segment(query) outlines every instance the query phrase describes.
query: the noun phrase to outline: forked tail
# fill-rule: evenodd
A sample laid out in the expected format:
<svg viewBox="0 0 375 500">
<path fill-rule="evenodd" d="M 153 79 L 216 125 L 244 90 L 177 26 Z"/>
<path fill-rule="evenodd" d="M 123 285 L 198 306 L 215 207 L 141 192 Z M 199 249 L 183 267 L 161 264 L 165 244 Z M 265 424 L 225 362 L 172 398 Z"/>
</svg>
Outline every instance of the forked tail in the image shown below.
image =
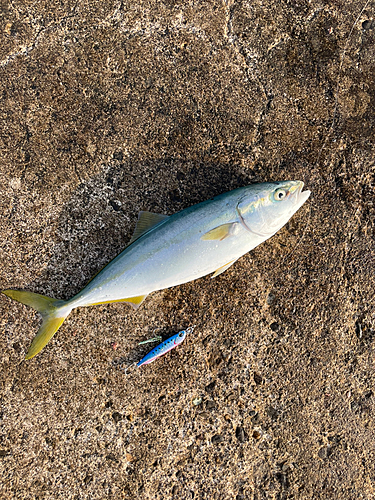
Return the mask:
<svg viewBox="0 0 375 500">
<path fill-rule="evenodd" d="M 31 307 L 38 311 L 42 316 L 43 320 L 42 324 L 32 342 L 25 359 L 30 359 L 40 352 L 58 330 L 72 309 L 67 306 L 67 302 L 30 292 L 24 291 L 9 290 L 3 290 L 2 293 L 15 300 Z"/>
</svg>

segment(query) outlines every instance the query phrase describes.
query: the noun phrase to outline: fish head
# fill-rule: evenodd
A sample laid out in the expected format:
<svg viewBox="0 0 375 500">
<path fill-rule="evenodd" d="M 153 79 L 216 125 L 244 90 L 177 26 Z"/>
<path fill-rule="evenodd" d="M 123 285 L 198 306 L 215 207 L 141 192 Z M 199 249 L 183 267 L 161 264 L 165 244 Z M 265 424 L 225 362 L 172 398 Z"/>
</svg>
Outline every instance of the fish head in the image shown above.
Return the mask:
<svg viewBox="0 0 375 500">
<path fill-rule="evenodd" d="M 182 343 L 186 336 L 187 332 L 185 330 L 181 330 L 176 336 L 175 341 L 174 339 L 174 344 L 177 345 L 181 343 Z"/>
<path fill-rule="evenodd" d="M 262 237 L 269 237 L 276 233 L 292 216 L 305 202 L 311 194 L 308 190 L 302 191 L 304 184 L 302 181 L 280 181 L 282 182 L 264 183 L 248 186 L 236 207 L 241 223 L 251 232 Z"/>
</svg>

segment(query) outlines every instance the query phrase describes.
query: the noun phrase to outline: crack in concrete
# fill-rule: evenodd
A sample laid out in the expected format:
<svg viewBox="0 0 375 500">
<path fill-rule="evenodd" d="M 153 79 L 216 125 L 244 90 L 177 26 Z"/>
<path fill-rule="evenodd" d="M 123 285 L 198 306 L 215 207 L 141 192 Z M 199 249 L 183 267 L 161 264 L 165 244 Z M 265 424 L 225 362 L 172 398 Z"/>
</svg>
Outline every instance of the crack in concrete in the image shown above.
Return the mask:
<svg viewBox="0 0 375 500">
<path fill-rule="evenodd" d="M 254 80 L 257 82 L 263 94 L 264 99 L 266 101 L 263 108 L 258 117 L 256 131 L 256 135 L 259 138 L 253 142 L 254 146 L 261 142 L 261 127 L 269 111 L 273 99 L 273 95 L 272 91 L 268 91 L 263 83 L 257 74 L 256 68 L 258 56 L 258 54 L 254 54 L 254 64 L 249 63 L 249 58 L 246 54 L 244 49 L 238 41 L 238 39 L 233 30 L 233 20 L 235 0 L 223 0 L 224 8 L 226 12 L 226 22 L 224 28 L 224 36 L 233 47 L 241 60 L 246 76 L 249 81 Z M 285 40 L 280 40 L 273 46 L 275 46 Z M 275 47 L 271 47 L 270 50 Z"/>
<path fill-rule="evenodd" d="M 44 31 L 48 29 L 48 27 L 40 29 L 32 43 L 29 45 L 25 45 L 20 47 L 20 50 L 14 53 L 10 54 L 4 59 L 0 62 L 0 67 L 4 67 L 8 65 L 8 64 L 19 56 L 24 55 L 28 56 L 30 51 L 31 51 L 36 47 L 38 40 L 40 36 Z"/>
<path fill-rule="evenodd" d="M 223 0 L 224 8 L 226 12 L 226 23 L 224 27 L 224 36 L 233 44 L 234 44 L 234 40 L 232 37 L 232 27 L 233 11 L 232 7 L 234 4 L 234 0 Z"/>
</svg>

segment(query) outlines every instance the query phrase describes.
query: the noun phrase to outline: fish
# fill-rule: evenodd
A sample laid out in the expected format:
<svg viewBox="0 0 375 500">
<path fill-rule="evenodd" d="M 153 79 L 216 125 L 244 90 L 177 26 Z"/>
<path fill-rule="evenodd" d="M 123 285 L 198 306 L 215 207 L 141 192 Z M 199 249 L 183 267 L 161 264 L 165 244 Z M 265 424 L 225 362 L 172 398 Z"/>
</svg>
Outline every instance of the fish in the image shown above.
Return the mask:
<svg viewBox="0 0 375 500">
<path fill-rule="evenodd" d="M 58 330 L 74 308 L 117 302 L 127 302 L 137 309 L 150 293 L 183 284 L 210 274 L 215 278 L 228 269 L 242 256 L 275 234 L 309 198 L 310 190 L 303 191 L 304 183 L 300 181 L 279 181 L 254 184 L 238 188 L 187 208 L 170 216 L 143 211 L 139 215 L 134 233 L 127 247 L 88 282 L 84 288 L 69 300 L 60 300 L 31 292 L 11 289 L 1 290 L 6 296 L 33 308 L 42 315 L 42 323 L 25 357 L 29 360 L 41 351 Z"/>
<path fill-rule="evenodd" d="M 181 331 L 161 343 L 153 349 L 144 357 L 137 363 L 137 368 L 145 364 L 148 364 L 154 361 L 159 357 L 165 354 L 180 344 L 185 340 L 187 333 L 191 333 L 193 331 L 193 327 L 190 327 L 189 329 Z"/>
</svg>

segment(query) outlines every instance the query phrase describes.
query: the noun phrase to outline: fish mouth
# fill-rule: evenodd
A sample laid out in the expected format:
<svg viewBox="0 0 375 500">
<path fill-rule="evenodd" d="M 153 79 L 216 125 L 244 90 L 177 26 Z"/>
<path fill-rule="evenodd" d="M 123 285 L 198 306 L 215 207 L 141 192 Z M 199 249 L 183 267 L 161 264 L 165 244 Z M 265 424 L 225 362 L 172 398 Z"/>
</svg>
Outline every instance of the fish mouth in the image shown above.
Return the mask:
<svg viewBox="0 0 375 500">
<path fill-rule="evenodd" d="M 295 184 L 289 189 L 289 193 L 294 195 L 295 196 L 298 207 L 302 206 L 307 200 L 312 192 L 310 190 L 302 191 L 304 186 L 304 182 L 300 181 L 295 181 Z"/>
</svg>

